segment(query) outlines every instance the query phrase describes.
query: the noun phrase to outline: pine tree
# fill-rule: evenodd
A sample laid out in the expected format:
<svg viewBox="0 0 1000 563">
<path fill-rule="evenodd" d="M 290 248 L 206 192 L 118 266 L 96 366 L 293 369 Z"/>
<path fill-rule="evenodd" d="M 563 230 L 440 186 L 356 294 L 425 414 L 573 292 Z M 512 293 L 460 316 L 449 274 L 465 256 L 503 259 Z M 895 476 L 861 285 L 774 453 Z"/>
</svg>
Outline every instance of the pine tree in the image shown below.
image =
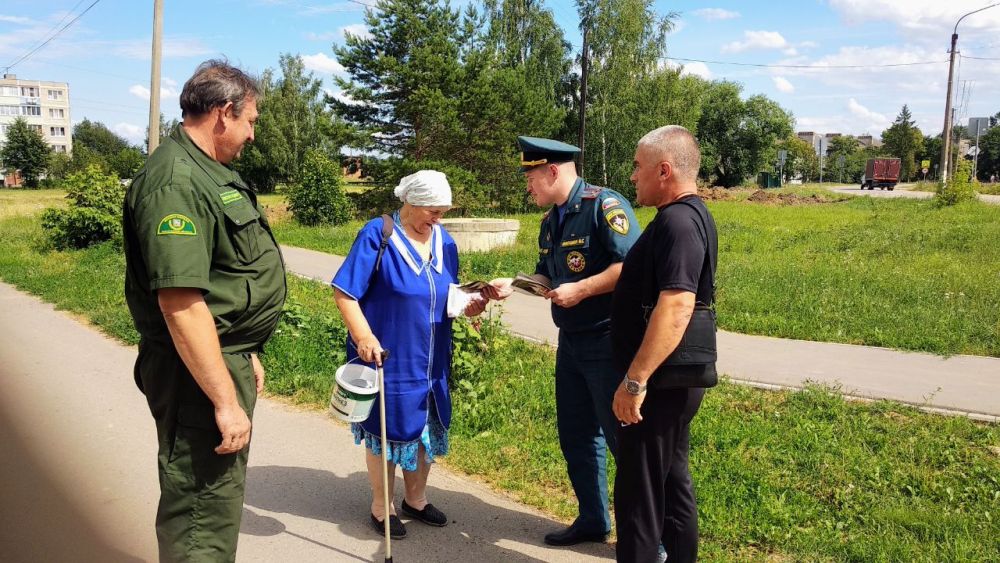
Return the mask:
<svg viewBox="0 0 1000 563">
<path fill-rule="evenodd" d="M 892 125 L 882 133 L 883 147 L 890 155 L 901 159 L 900 180 L 907 181 L 912 179 L 917 168 L 916 157 L 923 149 L 923 135 L 913 120 L 908 106 L 904 104 L 899 114 Z"/>
</svg>

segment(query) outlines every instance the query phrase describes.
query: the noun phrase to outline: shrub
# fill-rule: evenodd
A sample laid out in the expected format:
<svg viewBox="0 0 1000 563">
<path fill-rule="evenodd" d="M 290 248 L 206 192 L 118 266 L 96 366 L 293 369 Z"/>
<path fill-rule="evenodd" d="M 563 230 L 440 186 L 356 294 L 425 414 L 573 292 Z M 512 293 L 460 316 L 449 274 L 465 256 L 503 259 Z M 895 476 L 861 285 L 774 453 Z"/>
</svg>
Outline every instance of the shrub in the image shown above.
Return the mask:
<svg viewBox="0 0 1000 563">
<path fill-rule="evenodd" d="M 63 183 L 71 204 L 67 209 L 49 208 L 42 214 L 42 225 L 56 249 L 82 248 L 109 240 L 120 241 L 122 236 L 121 221 L 121 210 L 125 194 L 125 190 L 116 174 L 105 174 L 96 166 L 92 165 L 82 172 L 69 175 Z"/>
<path fill-rule="evenodd" d="M 341 224 L 351 219 L 353 207 L 343 192 L 340 167 L 319 151 L 311 150 L 306 153 L 303 164 L 300 181 L 289 188 L 288 193 L 289 208 L 297 222 L 305 225 L 330 224 Z"/>
<path fill-rule="evenodd" d="M 976 186 L 978 183 L 971 179 L 971 165 L 969 161 L 962 159 L 957 164 L 955 172 L 946 185 L 939 184 L 935 196 L 935 201 L 938 206 L 950 206 L 965 201 L 971 200 L 976 198 Z"/>
</svg>

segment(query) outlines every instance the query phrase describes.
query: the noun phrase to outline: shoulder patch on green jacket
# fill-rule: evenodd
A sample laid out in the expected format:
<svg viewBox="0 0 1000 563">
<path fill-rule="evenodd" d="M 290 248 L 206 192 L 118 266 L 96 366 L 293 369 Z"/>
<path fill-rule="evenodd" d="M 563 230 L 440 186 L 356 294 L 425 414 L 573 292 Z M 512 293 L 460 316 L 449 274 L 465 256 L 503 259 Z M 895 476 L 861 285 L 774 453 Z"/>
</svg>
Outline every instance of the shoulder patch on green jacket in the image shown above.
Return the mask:
<svg viewBox="0 0 1000 563">
<path fill-rule="evenodd" d="M 598 197 L 604 189 L 604 188 L 598 186 L 586 185 L 581 195 L 581 199 L 594 199 Z"/>
<path fill-rule="evenodd" d="M 183 214 L 169 214 L 161 220 L 157 229 L 157 235 L 180 235 L 193 236 L 197 234 L 196 226 L 192 220 Z"/>
</svg>

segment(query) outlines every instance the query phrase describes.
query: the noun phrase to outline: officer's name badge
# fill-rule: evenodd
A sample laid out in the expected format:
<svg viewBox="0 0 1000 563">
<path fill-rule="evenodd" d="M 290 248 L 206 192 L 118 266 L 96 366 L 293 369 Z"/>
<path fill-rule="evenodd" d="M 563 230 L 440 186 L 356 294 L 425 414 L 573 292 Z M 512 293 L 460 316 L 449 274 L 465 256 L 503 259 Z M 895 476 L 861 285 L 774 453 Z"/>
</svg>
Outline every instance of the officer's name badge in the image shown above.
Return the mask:
<svg viewBox="0 0 1000 563">
<path fill-rule="evenodd" d="M 183 235 L 192 236 L 197 234 L 195 225 L 191 219 L 181 214 L 170 214 L 162 219 L 157 230 L 157 235 Z"/>
<path fill-rule="evenodd" d="M 630 227 L 628 218 L 624 210 L 620 209 L 616 209 L 609 212 L 605 215 L 606 220 L 610 227 L 616 232 L 623 235 L 627 234 Z"/>
<path fill-rule="evenodd" d="M 224 205 L 228 205 L 234 203 L 243 199 L 242 195 L 239 191 L 235 190 L 230 190 L 220 194 L 220 196 Z"/>
</svg>

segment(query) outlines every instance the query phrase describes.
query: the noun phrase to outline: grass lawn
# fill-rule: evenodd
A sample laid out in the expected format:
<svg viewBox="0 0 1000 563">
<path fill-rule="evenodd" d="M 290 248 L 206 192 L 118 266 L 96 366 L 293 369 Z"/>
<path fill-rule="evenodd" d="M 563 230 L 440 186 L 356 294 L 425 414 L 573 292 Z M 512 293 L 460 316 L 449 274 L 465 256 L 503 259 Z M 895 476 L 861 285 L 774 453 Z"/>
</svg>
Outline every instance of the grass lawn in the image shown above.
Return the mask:
<svg viewBox="0 0 1000 563">
<path fill-rule="evenodd" d="M 728 199 L 708 202 L 719 227 L 720 243 L 718 308 L 720 327 L 736 332 L 790 338 L 880 346 L 936 353 L 1000 356 L 1000 218 L 1000 207 L 974 202 L 942 209 L 927 201 L 840 197 L 816 185 L 767 191 L 771 194 L 789 194 L 799 205 L 755 201 L 751 191 L 737 191 Z M 515 216 L 522 223 L 516 246 L 487 253 L 467 253 L 462 255 L 462 277 L 485 279 L 533 271 L 540 212 Z M 280 212 L 274 227 L 282 243 L 338 254 L 346 254 L 361 223 L 356 221 L 339 227 L 302 227 Z M 639 209 L 640 224 L 648 224 L 654 210 Z M 281 209 L 280 197 L 266 196 L 264 202 L 274 209 Z M 811 203 L 814 197 L 826 198 L 828 203 Z"/>
<path fill-rule="evenodd" d="M 891 402 L 862 403 L 845 401 L 832 391 L 814 388 L 799 392 L 771 392 L 724 383 L 710 391 L 692 429 L 692 468 L 700 498 L 703 560 L 712 561 L 958 561 L 994 559 L 1000 548 L 1000 525 L 997 513 L 1000 497 L 1000 427 L 957 418 L 931 415 Z M 565 519 L 573 515 L 574 505 L 555 434 L 552 350 L 507 335 L 488 318 L 478 333 L 461 324 L 453 380 L 455 417 L 448 466 L 475 475 L 524 501 Z M 94 322 L 103 330 L 127 343 L 136 341 L 122 297 L 122 256 L 110 243 L 83 251 L 57 252 L 46 250 L 36 216 L 10 216 L 0 220 L 0 278 Z M 268 392 L 322 408 L 328 396 L 334 367 L 343 361 L 343 329 L 326 285 L 290 278 L 291 293 L 284 320 L 263 358 L 269 374 Z"/>
</svg>

